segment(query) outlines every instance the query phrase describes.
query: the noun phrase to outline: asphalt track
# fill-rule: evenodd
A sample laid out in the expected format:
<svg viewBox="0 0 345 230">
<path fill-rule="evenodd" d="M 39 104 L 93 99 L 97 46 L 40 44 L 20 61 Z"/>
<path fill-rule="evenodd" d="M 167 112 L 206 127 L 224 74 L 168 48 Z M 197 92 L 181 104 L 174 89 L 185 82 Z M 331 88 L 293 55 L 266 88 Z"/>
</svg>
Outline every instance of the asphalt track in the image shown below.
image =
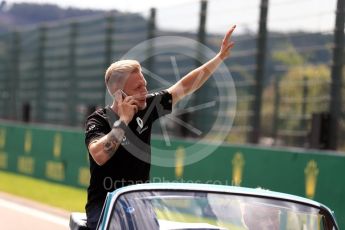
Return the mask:
<svg viewBox="0 0 345 230">
<path fill-rule="evenodd" d="M 63 210 L 58 209 L 54 208 L 35 202 L 0 192 L 0 223 L 1 229 L 11 230 L 24 229 L 34 229 L 41 230 L 45 229 L 54 230 L 68 230 L 69 217 L 69 213 Z"/>
</svg>

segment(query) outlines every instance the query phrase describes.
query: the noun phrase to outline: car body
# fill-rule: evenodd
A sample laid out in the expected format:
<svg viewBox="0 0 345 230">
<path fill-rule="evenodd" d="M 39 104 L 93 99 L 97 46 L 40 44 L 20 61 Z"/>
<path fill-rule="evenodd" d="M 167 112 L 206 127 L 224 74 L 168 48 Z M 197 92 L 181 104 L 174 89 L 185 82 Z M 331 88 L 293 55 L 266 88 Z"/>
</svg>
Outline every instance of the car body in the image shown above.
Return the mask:
<svg viewBox="0 0 345 230">
<path fill-rule="evenodd" d="M 191 229 L 244 229 L 258 229 L 262 230 L 269 229 L 301 229 L 334 230 L 339 229 L 333 212 L 327 207 L 315 201 L 297 196 L 260 189 L 254 189 L 239 187 L 204 184 L 166 183 L 150 183 L 128 186 L 114 191 L 107 196 L 97 229 L 103 230 L 124 229 L 148 229 L 152 230 Z"/>
</svg>

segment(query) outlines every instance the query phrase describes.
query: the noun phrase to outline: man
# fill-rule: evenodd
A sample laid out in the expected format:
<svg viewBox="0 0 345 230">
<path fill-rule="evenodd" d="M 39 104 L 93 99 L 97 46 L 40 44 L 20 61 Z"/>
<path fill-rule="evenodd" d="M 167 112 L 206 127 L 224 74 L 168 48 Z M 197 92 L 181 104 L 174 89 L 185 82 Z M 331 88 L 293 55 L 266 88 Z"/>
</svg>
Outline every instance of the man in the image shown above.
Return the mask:
<svg viewBox="0 0 345 230">
<path fill-rule="evenodd" d="M 253 203 L 247 202 L 249 203 L 244 203 L 241 205 L 243 222 L 247 230 L 253 230 L 258 229 L 263 230 L 279 230 L 280 228 L 280 221 L 281 211 L 279 207 L 279 206 L 270 205 L 268 204 Z"/>
<path fill-rule="evenodd" d="M 106 72 L 105 77 L 105 83 L 110 94 L 114 99 L 112 105 L 96 111 L 88 117 L 86 122 L 85 143 L 89 152 L 91 178 L 88 190 L 88 200 L 86 205 L 87 221 L 88 227 L 92 229 L 96 227 L 107 192 L 109 192 L 126 185 L 149 182 L 151 152 L 150 145 L 151 129 L 152 123 L 158 118 L 171 112 L 172 106 L 187 95 L 192 93 L 203 85 L 217 68 L 229 55 L 234 43 L 229 41 L 236 26 L 233 26 L 226 34 L 223 40 L 219 53 L 212 59 L 203 65 L 189 73 L 168 89 L 149 95 L 146 86 L 146 81 L 141 71 L 140 64 L 134 60 L 124 60 L 113 63 Z"/>
</svg>

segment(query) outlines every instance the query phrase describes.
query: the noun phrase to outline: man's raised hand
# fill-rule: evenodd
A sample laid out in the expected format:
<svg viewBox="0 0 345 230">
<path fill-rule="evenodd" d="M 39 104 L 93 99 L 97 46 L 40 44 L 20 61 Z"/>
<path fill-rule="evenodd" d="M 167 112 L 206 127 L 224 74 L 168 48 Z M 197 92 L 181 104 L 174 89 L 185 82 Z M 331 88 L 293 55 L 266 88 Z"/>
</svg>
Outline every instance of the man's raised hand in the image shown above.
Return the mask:
<svg viewBox="0 0 345 230">
<path fill-rule="evenodd" d="M 231 50 L 234 46 L 234 42 L 230 40 L 232 39 L 231 38 L 232 34 L 236 27 L 236 25 L 235 25 L 231 27 L 225 35 L 222 41 L 221 49 L 220 50 L 219 54 L 220 58 L 224 60 L 230 56 Z"/>
</svg>

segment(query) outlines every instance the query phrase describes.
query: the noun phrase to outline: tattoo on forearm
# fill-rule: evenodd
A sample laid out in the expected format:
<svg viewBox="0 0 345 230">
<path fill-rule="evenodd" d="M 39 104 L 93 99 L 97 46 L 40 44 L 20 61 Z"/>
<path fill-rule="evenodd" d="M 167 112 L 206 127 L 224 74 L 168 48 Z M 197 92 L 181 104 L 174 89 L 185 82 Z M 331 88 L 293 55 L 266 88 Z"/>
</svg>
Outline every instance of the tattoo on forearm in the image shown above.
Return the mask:
<svg viewBox="0 0 345 230">
<path fill-rule="evenodd" d="M 119 146 L 121 142 L 117 140 L 122 140 L 122 138 L 116 138 L 123 136 L 123 131 L 118 129 L 112 129 L 110 133 L 109 133 L 107 138 L 103 144 L 104 146 L 104 152 L 110 156 L 112 156 L 115 152 L 116 150 Z"/>
<path fill-rule="evenodd" d="M 108 154 L 108 155 L 112 155 L 113 154 L 115 150 L 115 146 L 112 142 L 106 141 L 104 144 L 104 152 Z"/>
</svg>

